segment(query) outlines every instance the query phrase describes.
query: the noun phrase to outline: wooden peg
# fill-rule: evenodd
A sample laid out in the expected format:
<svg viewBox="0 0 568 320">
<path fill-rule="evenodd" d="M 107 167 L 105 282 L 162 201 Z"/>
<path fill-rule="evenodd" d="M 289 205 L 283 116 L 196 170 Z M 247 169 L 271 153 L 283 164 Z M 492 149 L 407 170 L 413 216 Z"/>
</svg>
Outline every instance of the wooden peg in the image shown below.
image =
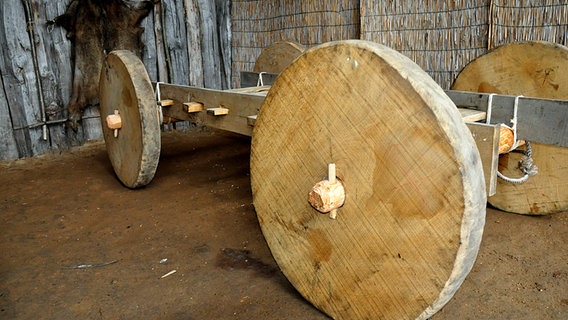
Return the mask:
<svg viewBox="0 0 568 320">
<path fill-rule="evenodd" d="M 202 103 L 194 102 L 188 102 L 182 104 L 186 107 L 186 111 L 189 113 L 194 113 L 204 111 L 204 106 Z"/>
<path fill-rule="evenodd" d="M 228 108 L 218 107 L 216 108 L 208 108 L 207 110 L 208 114 L 213 114 L 211 115 L 218 116 L 226 115 L 229 113 L 229 109 Z"/>
<path fill-rule="evenodd" d="M 106 118 L 107 127 L 112 130 L 114 130 L 114 137 L 117 138 L 118 136 L 118 130 L 122 128 L 122 122 L 120 114 L 119 116 L 119 112 L 116 108 L 113 115 L 108 115 Z"/>
<path fill-rule="evenodd" d="M 336 168 L 334 163 L 328 164 L 328 178 L 317 183 L 314 186 L 308 195 L 308 201 L 313 208 L 322 213 L 330 213 L 330 218 L 335 219 L 337 214 L 337 209 L 343 205 L 345 201 L 345 190 L 342 182 L 336 178 Z"/>
<path fill-rule="evenodd" d="M 169 99 L 166 99 L 158 101 L 158 104 L 163 107 L 174 105 L 174 100 Z"/>
</svg>

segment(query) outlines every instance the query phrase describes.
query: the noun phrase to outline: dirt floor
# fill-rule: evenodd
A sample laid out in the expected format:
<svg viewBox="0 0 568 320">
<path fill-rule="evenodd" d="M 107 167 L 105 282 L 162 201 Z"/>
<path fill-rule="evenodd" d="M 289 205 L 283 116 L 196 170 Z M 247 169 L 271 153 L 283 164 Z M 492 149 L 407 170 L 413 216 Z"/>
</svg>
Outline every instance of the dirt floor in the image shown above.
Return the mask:
<svg viewBox="0 0 568 320">
<path fill-rule="evenodd" d="M 0 162 L 0 319 L 328 319 L 300 296 L 281 273 L 272 257 L 260 230 L 252 203 L 249 172 L 250 138 L 213 131 L 202 131 L 189 134 L 169 133 L 163 135 L 162 155 L 156 176 L 146 188 L 135 190 L 124 188 L 115 177 L 103 143 L 92 143 L 65 153 L 9 162 Z M 483 242 L 474 268 L 456 295 L 433 319 L 568 319 L 568 212 L 541 217 L 521 216 L 488 209 Z M 80 265 L 112 262 L 112 264 L 91 268 L 67 268 Z"/>
</svg>

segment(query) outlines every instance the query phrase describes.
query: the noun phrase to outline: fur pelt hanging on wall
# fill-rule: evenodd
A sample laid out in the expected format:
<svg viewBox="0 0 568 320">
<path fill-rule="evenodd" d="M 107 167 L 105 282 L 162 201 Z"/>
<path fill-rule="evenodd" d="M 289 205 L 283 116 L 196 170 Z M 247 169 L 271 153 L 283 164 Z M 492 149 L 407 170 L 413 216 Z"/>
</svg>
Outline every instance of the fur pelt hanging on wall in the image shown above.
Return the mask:
<svg viewBox="0 0 568 320">
<path fill-rule="evenodd" d="M 72 41 L 74 62 L 72 94 L 68 107 L 68 117 L 71 128 L 76 129 L 86 106 L 99 104 L 99 94 L 98 90 L 100 73 L 103 61 L 107 53 L 117 49 L 126 49 L 134 52 L 140 57 L 142 52 L 143 44 L 141 38 L 143 29 L 140 25 L 141 21 L 149 14 L 154 6 L 159 0 L 146 1 L 118 0 L 72 0 L 68 6 L 64 14 L 54 19 L 54 23 L 66 29 L 68 38 Z"/>
</svg>

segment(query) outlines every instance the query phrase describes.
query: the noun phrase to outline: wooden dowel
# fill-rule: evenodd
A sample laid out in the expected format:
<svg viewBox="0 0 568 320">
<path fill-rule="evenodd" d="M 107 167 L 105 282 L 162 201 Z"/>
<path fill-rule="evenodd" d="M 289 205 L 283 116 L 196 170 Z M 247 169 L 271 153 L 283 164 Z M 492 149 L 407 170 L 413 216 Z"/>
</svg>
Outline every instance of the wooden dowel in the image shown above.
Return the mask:
<svg viewBox="0 0 568 320">
<path fill-rule="evenodd" d="M 308 201 L 313 208 L 322 213 L 330 213 L 330 218 L 335 219 L 337 214 L 337 209 L 343 205 L 345 201 L 345 190 L 342 182 L 336 178 L 336 168 L 334 163 L 328 165 L 328 179 L 316 183 L 309 193 L 308 196 Z"/>
</svg>

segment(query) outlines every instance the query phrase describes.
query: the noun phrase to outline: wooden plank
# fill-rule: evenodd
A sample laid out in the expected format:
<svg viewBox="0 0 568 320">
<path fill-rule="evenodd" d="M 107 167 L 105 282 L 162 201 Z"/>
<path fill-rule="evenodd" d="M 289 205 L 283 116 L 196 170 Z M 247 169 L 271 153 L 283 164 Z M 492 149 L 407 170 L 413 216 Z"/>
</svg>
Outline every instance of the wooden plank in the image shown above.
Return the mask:
<svg viewBox="0 0 568 320">
<path fill-rule="evenodd" d="M 34 23 L 29 27 L 34 30 L 35 40 L 35 49 L 38 61 L 38 72 L 41 83 L 41 90 L 46 117 L 50 150 L 64 150 L 84 143 L 84 137 L 82 132 L 76 132 L 66 127 L 67 113 L 67 105 L 71 96 L 73 71 L 71 44 L 64 28 L 58 27 L 48 28 L 43 22 L 57 17 L 65 12 L 68 1 L 47 2 L 39 0 L 32 0 L 32 7 Z M 78 131 L 82 131 L 86 128 L 82 128 Z"/>
<path fill-rule="evenodd" d="M 189 67 L 188 71 L 189 81 L 189 85 L 203 87 L 205 82 L 204 75 L 204 70 L 202 48 L 202 39 L 200 19 L 199 15 L 200 13 L 200 9 L 197 0 L 184 0 L 183 2 L 184 6 L 186 23 L 187 23 L 185 32 L 186 32 L 185 38 L 188 57 L 188 63 Z M 185 84 L 187 83 L 173 82 L 180 84 Z"/>
<path fill-rule="evenodd" d="M 468 122 L 467 125 L 471 132 L 476 144 L 481 157 L 485 181 L 487 196 L 492 196 L 496 193 L 497 185 L 497 175 L 499 155 L 498 151 L 499 147 L 499 138 L 500 126 L 499 124 L 493 125 L 484 124 L 480 123 Z"/>
<path fill-rule="evenodd" d="M 168 68 L 168 61 L 165 48 L 166 47 L 164 43 L 165 39 L 163 25 L 162 20 L 162 2 L 157 2 L 154 7 L 153 18 L 154 26 L 153 28 L 155 39 L 156 52 L 155 62 L 157 63 L 157 77 L 156 81 L 166 82 L 170 82 Z M 150 42 L 148 45 L 152 45 Z"/>
<path fill-rule="evenodd" d="M 156 34 L 153 32 L 155 15 L 151 13 L 142 20 L 141 25 L 144 31 L 141 36 L 144 45 L 142 49 L 142 56 L 143 62 L 151 80 L 154 81 L 158 81 L 158 65 L 156 60 L 158 53 L 158 49 L 156 45 Z M 154 11 L 159 6 L 159 2 L 154 5 Z"/>
<path fill-rule="evenodd" d="M 558 146 L 568 147 L 568 115 L 568 100 L 549 99 L 525 97 L 521 97 L 518 102 L 517 121 L 517 133 L 519 139 L 525 140 Z M 515 96 L 499 94 L 494 94 L 492 98 L 491 119 L 491 124 L 502 123 L 510 125 L 510 121 L 514 114 Z M 476 93 L 452 90 L 449 90 L 445 92 L 454 102 L 458 107 L 471 108 L 486 112 L 490 93 Z"/>
<path fill-rule="evenodd" d="M 25 157 L 45 153 L 49 148 L 47 141 L 42 140 L 42 127 L 29 127 L 36 124 L 41 117 L 39 105 L 37 79 L 35 73 L 31 50 L 30 38 L 27 32 L 26 17 L 22 2 L 8 1 L 1 1 L 0 6 L 0 39 L 2 54 L 0 64 L 0 72 L 3 78 L 3 82 L 14 131 L 14 136 L 17 142 L 19 157 Z"/>
<path fill-rule="evenodd" d="M 190 69 L 189 58 L 187 49 L 189 44 L 187 40 L 186 26 L 184 14 L 179 14 L 185 12 L 184 5 L 184 1 L 166 0 L 162 0 L 162 20 L 164 31 L 164 43 L 169 74 L 169 78 L 172 83 L 184 85 L 190 84 L 190 71 L 201 72 L 195 69 Z M 195 28 L 192 22 L 188 20 L 188 28 Z M 198 83 L 191 83 L 193 85 L 198 85 Z M 192 64 L 191 68 L 195 68 Z M 192 44 L 194 47 L 196 44 Z"/>
<path fill-rule="evenodd" d="M 173 118 L 195 122 L 211 127 L 250 136 L 252 135 L 252 127 L 248 125 L 247 117 L 258 113 L 264 101 L 265 97 L 257 94 L 243 93 L 238 93 L 220 90 L 200 88 L 169 84 L 161 84 L 161 97 L 167 99 L 171 99 L 175 101 L 174 105 L 163 109 L 164 116 L 168 116 Z M 205 109 L 222 107 L 230 110 L 229 114 L 222 116 L 216 116 L 203 112 L 188 114 L 184 105 L 188 100 L 192 102 L 198 102 L 204 105 Z"/>
<path fill-rule="evenodd" d="M 219 49 L 219 53 L 221 60 L 221 73 L 222 89 L 227 89 L 231 88 L 231 17 L 230 10 L 231 4 L 231 0 L 215 0 L 216 8 L 218 31 L 220 48 Z"/>
<path fill-rule="evenodd" d="M 2 79 L 0 76 L 0 141 L 3 141 L 0 144 L 0 160 L 7 160 L 14 159 L 18 158 L 18 152 L 15 138 L 12 129 L 12 125 L 9 111 Z"/>
<path fill-rule="evenodd" d="M 475 122 L 479 121 L 487 119 L 486 118 L 486 112 L 472 109 L 462 108 L 458 108 L 459 111 L 464 121 L 469 122 Z"/>
<path fill-rule="evenodd" d="M 253 93 L 266 96 L 269 90 L 270 90 L 270 86 L 256 86 L 252 87 L 247 87 L 234 89 L 226 90 L 224 90 L 230 92 L 243 93 Z"/>
<path fill-rule="evenodd" d="M 222 87 L 221 74 L 221 64 L 219 43 L 218 36 L 218 28 L 216 10 L 216 5 L 215 1 L 207 0 L 193 0 L 198 9 L 197 13 L 199 14 L 199 22 L 197 30 L 199 32 L 201 39 L 201 49 L 200 54 L 202 58 L 202 74 L 204 87 L 210 88 L 221 89 Z"/>
</svg>

